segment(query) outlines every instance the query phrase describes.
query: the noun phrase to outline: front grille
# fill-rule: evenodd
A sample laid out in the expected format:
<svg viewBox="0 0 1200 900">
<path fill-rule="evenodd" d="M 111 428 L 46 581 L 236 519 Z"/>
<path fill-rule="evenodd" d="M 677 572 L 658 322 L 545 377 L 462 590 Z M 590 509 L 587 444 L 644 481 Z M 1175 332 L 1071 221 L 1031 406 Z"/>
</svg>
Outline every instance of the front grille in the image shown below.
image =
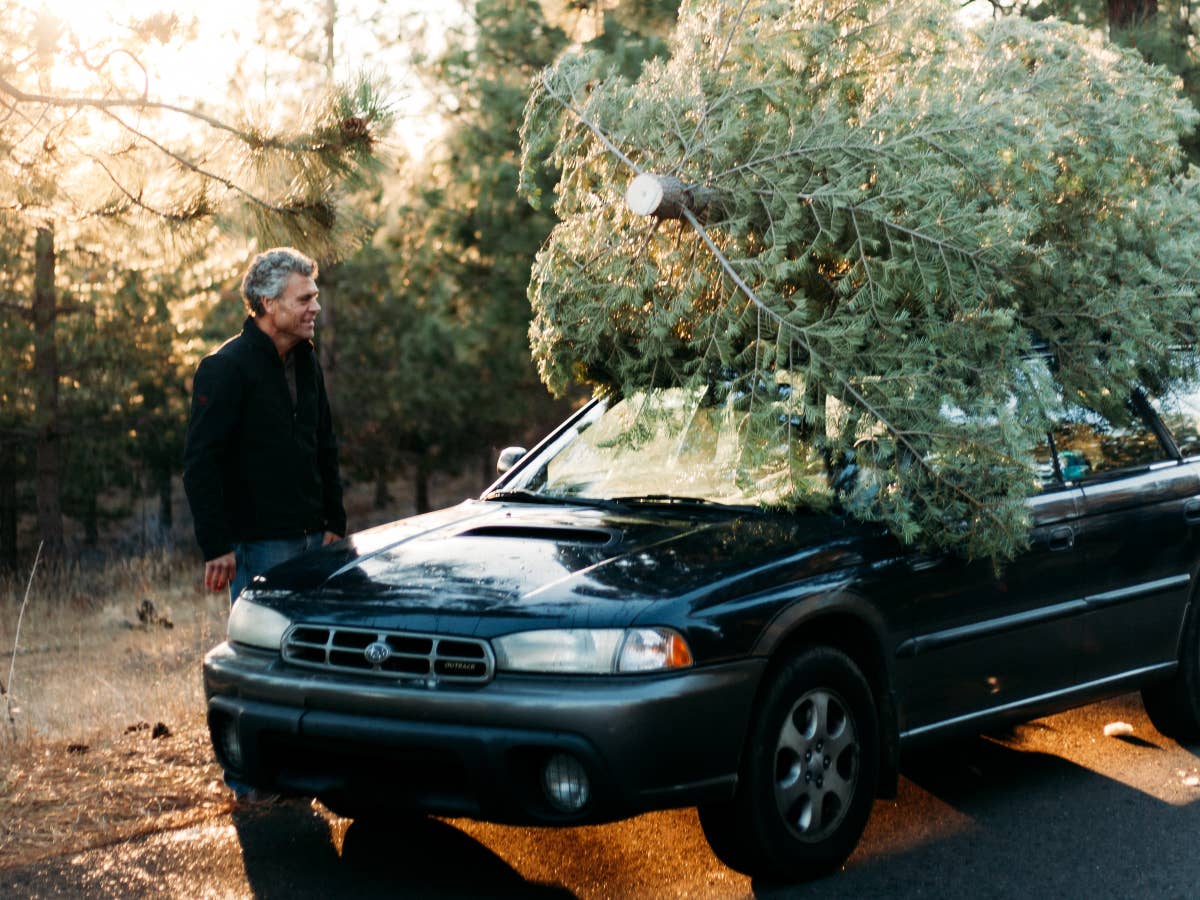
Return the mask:
<svg viewBox="0 0 1200 900">
<path fill-rule="evenodd" d="M 283 659 L 289 663 L 322 670 L 364 674 L 396 679 L 433 679 L 450 682 L 483 683 L 491 680 L 494 670 L 494 659 L 489 645 L 482 640 L 415 633 L 296 624 L 285 634 L 282 647 Z"/>
</svg>

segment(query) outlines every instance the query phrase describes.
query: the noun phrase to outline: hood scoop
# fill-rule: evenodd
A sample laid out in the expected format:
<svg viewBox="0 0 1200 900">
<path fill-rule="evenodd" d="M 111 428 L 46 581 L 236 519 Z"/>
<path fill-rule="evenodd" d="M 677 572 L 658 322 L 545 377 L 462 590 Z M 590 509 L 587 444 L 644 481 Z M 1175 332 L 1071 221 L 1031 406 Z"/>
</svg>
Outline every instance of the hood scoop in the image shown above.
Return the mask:
<svg viewBox="0 0 1200 900">
<path fill-rule="evenodd" d="M 616 540 L 614 533 L 601 529 L 554 526 L 514 525 L 484 525 L 459 532 L 455 537 L 514 538 L 518 539 L 594 545 L 608 544 Z"/>
</svg>

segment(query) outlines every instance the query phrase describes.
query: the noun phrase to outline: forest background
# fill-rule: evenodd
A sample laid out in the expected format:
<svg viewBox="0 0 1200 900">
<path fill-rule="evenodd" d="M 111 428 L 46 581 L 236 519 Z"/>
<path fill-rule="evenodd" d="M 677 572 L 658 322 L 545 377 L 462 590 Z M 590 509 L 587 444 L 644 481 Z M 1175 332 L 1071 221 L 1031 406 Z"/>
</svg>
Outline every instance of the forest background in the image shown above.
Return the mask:
<svg viewBox="0 0 1200 900">
<path fill-rule="evenodd" d="M 322 267 L 318 343 L 341 439 L 344 476 L 379 517 L 395 513 L 393 484 L 405 481 L 406 513 L 430 508 L 430 477 L 454 474 L 471 494 L 490 482 L 498 448 L 533 439 L 579 397 L 550 398 L 529 358 L 527 288 L 532 259 L 554 224 L 550 211 L 532 209 L 517 193 L 521 120 L 532 77 L 570 47 L 602 48 L 613 67 L 633 77 L 646 60 L 665 53 L 677 0 L 477 0 L 456 5 L 378 0 L 254 3 L 251 30 L 243 22 L 202 20 L 201 7 L 112 6 L 100 37 L 32 0 L 5 0 L 0 71 L 0 143 L 6 150 L 0 186 L 0 572 L 16 573 L 40 545 L 47 560 L 73 562 L 190 543 L 178 488 L 190 377 L 199 358 L 239 329 L 238 274 L 255 248 L 291 242 L 316 255 Z M 972 15 L 1054 16 L 1093 27 L 1180 75 L 1185 93 L 1200 103 L 1196 6 L 1183 0 L 979 0 L 965 5 Z M 207 39 L 209 66 L 186 51 Z"/>
<path fill-rule="evenodd" d="M 241 328 L 238 275 L 255 248 L 291 242 L 319 259 L 322 312 L 317 339 L 341 439 L 343 475 L 351 485 L 371 486 L 373 508 L 389 508 L 389 483 L 402 476 L 412 484 L 410 511 L 428 509 L 430 474 L 468 472 L 475 491 L 491 480 L 497 447 L 547 426 L 563 411 L 539 384 L 528 355 L 526 286 L 531 258 L 553 223 L 516 197 L 518 132 L 529 79 L 573 41 L 610 42 L 615 55 L 656 53 L 673 19 L 674 3 L 638 2 L 611 9 L 570 2 L 479 2 L 465 4 L 257 2 L 250 33 L 231 20 L 210 44 L 208 59 L 227 64 L 226 81 L 199 97 L 186 96 L 207 73 L 201 60 L 189 80 L 172 71 L 201 32 L 200 11 L 119 15 L 99 40 L 39 5 L 6 1 L 0 84 L 0 141 L 8 152 L 0 218 L 0 570 L 11 572 L 40 545 L 45 559 L 72 561 L 188 541 L 177 499 L 190 376 L 199 358 Z"/>
</svg>

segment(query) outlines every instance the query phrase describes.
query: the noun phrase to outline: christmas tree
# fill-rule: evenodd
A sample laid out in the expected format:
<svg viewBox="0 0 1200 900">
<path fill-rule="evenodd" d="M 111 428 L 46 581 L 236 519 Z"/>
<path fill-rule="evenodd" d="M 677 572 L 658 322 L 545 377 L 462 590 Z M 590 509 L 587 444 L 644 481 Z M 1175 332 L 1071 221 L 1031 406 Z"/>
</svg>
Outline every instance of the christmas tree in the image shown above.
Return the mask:
<svg viewBox="0 0 1200 900">
<path fill-rule="evenodd" d="M 970 27 L 951 2 L 872 0 L 696 0 L 683 5 L 668 60 L 650 64 L 635 81 L 610 73 L 596 53 L 567 56 L 537 77 L 523 129 L 526 185 L 546 166 L 562 172 L 553 203 L 559 222 L 537 259 L 530 288 L 533 351 L 543 380 L 556 391 L 579 379 L 624 394 L 656 386 L 737 391 L 747 397 L 739 426 L 748 454 L 795 447 L 795 505 L 811 505 L 811 458 L 820 457 L 832 480 L 852 465 L 876 473 L 876 491 L 849 498 L 844 508 L 862 518 L 884 521 L 903 541 L 999 559 L 1013 555 L 1028 538 L 1026 498 L 1038 489 L 1034 454 L 1064 396 L 1119 419 L 1138 384 L 1160 386 L 1185 375 L 1179 348 L 1192 345 L 1197 321 L 1197 180 L 1184 164 L 1179 142 L 1197 118 L 1169 74 L 1075 26 L 1010 17 Z"/>
</svg>

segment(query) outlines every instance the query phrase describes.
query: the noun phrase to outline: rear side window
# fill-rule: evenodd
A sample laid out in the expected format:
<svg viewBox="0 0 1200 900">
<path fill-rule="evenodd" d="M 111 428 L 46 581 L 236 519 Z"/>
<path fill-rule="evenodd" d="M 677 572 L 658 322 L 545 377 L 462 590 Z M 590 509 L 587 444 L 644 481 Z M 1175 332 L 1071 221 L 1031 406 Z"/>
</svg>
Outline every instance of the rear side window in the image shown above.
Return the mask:
<svg viewBox="0 0 1200 900">
<path fill-rule="evenodd" d="M 1034 449 L 1034 458 L 1041 488 L 1049 490 L 1062 485 L 1055 471 L 1050 443 L 1048 437 L 1042 440 Z"/>
<path fill-rule="evenodd" d="M 1184 457 L 1200 455 L 1200 385 L 1190 385 L 1161 398 L 1152 398 L 1151 403 L 1171 434 L 1179 450 Z"/>
<path fill-rule="evenodd" d="M 1126 422 L 1115 423 L 1087 408 L 1069 403 L 1052 435 L 1063 479 L 1070 482 L 1121 470 L 1142 468 L 1153 463 L 1171 458 L 1154 431 L 1141 416 L 1131 412 Z"/>
</svg>

